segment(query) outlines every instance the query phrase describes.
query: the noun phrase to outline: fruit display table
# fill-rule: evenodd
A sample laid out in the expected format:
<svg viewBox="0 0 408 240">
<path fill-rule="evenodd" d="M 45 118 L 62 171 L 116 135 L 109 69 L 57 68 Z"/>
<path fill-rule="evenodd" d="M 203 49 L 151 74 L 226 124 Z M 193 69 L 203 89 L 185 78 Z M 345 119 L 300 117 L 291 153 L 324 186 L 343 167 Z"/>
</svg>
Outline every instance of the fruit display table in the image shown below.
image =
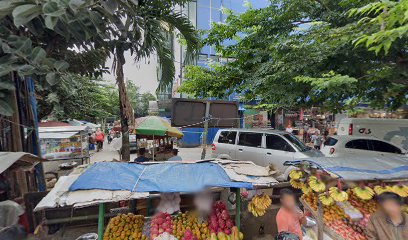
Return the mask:
<svg viewBox="0 0 408 240">
<path fill-rule="evenodd" d="M 294 170 L 289 174 L 291 186 L 304 192 L 300 200 L 306 211 L 310 213 L 317 221 L 318 233 L 318 240 L 323 239 L 324 234 L 335 240 L 366 240 L 366 228 L 371 214 L 378 210 L 378 206 L 374 198 L 384 192 L 392 192 L 401 196 L 407 204 L 408 190 L 407 180 L 408 174 L 404 174 L 405 169 L 397 166 L 393 167 L 393 162 L 386 167 L 388 163 L 368 171 L 360 168 L 352 163 L 348 165 L 340 161 L 336 167 L 336 159 L 329 159 L 330 167 L 325 166 L 326 163 L 318 160 L 299 161 L 293 162 L 294 166 L 298 167 L 298 170 Z"/>
<path fill-rule="evenodd" d="M 98 225 L 98 239 L 142 239 L 159 237 L 166 233 L 170 235 L 168 239 L 183 235 L 185 240 L 194 239 L 231 239 L 236 240 L 240 239 L 241 196 L 240 192 L 241 188 L 251 189 L 263 187 L 271 187 L 278 182 L 272 177 L 264 174 L 263 168 L 251 163 L 216 160 L 212 161 L 196 162 L 174 162 L 140 164 L 130 163 L 97 162 L 76 176 L 61 184 L 57 182 L 56 190 L 49 193 L 44 200 L 37 205 L 36 209 L 54 208 L 59 206 L 70 205 L 78 207 L 95 204 L 99 204 Z M 187 213 L 175 216 L 164 215 L 160 213 L 152 218 L 144 217 L 143 229 L 147 228 L 146 223 L 150 221 L 147 235 L 145 230 L 141 230 L 141 217 L 134 215 L 121 215 L 112 219 L 105 230 L 104 226 L 106 202 L 111 202 L 144 198 L 149 199 L 151 195 L 161 193 L 197 193 L 210 190 L 214 188 L 228 188 L 235 193 L 235 217 L 234 222 L 228 213 L 224 203 L 216 202 L 209 217 L 198 222 L 195 217 Z M 266 199 L 260 199 L 259 203 L 264 203 Z M 261 172 L 259 177 L 254 172 Z"/>
</svg>

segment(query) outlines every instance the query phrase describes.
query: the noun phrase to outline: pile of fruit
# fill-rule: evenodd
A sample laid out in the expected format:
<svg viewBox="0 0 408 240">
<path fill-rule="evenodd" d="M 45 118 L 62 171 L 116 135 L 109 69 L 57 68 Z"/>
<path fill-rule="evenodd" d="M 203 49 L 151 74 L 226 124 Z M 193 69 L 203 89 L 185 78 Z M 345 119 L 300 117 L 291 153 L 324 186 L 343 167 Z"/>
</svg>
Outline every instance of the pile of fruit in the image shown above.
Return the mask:
<svg viewBox="0 0 408 240">
<path fill-rule="evenodd" d="M 233 221 L 232 221 L 224 203 L 222 201 L 218 201 L 213 204 L 212 212 L 208 220 L 209 228 L 209 229 L 211 233 L 215 233 L 217 234 L 221 232 L 225 233 L 226 235 L 230 235 L 232 232 L 232 228 L 234 225 Z"/>
<path fill-rule="evenodd" d="M 248 209 L 255 217 L 262 216 L 266 213 L 266 209 L 270 206 L 272 202 L 270 197 L 264 193 L 260 194 L 262 195 L 257 195 L 252 198 L 248 205 Z"/>
<path fill-rule="evenodd" d="M 161 212 L 157 214 L 152 218 L 150 228 L 150 238 L 153 239 L 158 236 L 165 232 L 172 235 L 173 229 L 171 218 L 171 214 Z"/>
<path fill-rule="evenodd" d="M 183 213 L 180 213 L 173 217 L 172 223 L 173 225 L 173 235 L 180 239 L 187 238 L 185 239 L 190 239 L 190 235 L 194 239 L 200 240 L 201 239 L 208 239 L 210 236 L 210 234 L 207 222 L 199 222 L 198 218 L 196 213 L 192 212 L 187 212 Z"/>
<path fill-rule="evenodd" d="M 129 239 L 130 240 L 144 240 L 148 238 L 142 234 L 143 227 L 144 223 L 144 216 L 140 215 L 135 215 L 130 213 L 128 214 L 122 214 L 112 218 L 111 219 L 107 227 L 103 236 L 103 240 Z"/>
<path fill-rule="evenodd" d="M 365 240 L 367 239 L 364 232 L 364 228 L 356 223 L 349 225 L 347 223 L 348 220 L 337 220 L 327 223 L 327 225 L 337 234 L 345 239 L 350 240 Z"/>
<path fill-rule="evenodd" d="M 355 195 L 354 192 L 352 192 L 349 188 L 348 192 L 349 196 L 349 201 L 351 204 L 352 205 L 357 208 L 365 215 L 374 213 L 378 208 L 378 205 L 375 200 L 372 199 L 368 200 L 363 200 Z"/>
</svg>

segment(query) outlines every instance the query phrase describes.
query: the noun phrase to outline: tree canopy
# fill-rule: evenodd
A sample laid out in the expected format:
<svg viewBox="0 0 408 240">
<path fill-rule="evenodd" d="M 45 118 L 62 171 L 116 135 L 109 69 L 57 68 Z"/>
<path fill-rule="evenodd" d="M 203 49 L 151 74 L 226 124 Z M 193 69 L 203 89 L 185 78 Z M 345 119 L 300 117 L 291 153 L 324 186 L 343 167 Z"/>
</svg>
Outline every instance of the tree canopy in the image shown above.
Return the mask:
<svg viewBox="0 0 408 240">
<path fill-rule="evenodd" d="M 54 86 L 52 93 L 48 94 L 46 98 L 41 98 L 40 95 L 43 95 L 41 90 L 37 90 L 37 100 L 40 119 L 47 118 L 51 115 L 53 119 L 60 120 L 73 119 L 84 120 L 92 122 L 99 122 L 103 119 L 110 116 L 120 116 L 119 101 L 119 94 L 117 88 L 114 83 L 98 78 L 87 76 L 83 76 L 76 74 L 67 74 L 62 77 L 59 83 Z M 131 105 L 134 110 L 135 117 L 140 117 L 148 115 L 148 102 L 156 100 L 155 96 L 148 92 L 142 93 L 139 87 L 129 80 L 126 84 L 126 89 L 129 99 Z M 64 96 L 62 100 L 59 96 Z"/>
<path fill-rule="evenodd" d="M 336 112 L 362 102 L 367 102 L 376 107 L 395 109 L 407 102 L 408 79 L 407 42 L 407 1 L 390 1 L 322 0 L 311 1 L 297 0 L 271 0 L 271 4 L 265 8 L 257 9 L 250 8 L 242 14 L 234 14 L 229 11 L 223 11 L 228 14 L 225 23 L 214 23 L 202 43 L 213 46 L 220 57 L 232 57 L 233 61 L 219 64 L 211 63 L 208 68 L 190 66 L 186 67 L 185 80 L 179 91 L 198 97 L 224 97 L 235 91 L 242 94 L 246 99 L 260 99 L 264 102 L 289 107 L 299 107 L 318 106 Z M 226 40 L 235 40 L 231 45 L 225 45 Z"/>
</svg>

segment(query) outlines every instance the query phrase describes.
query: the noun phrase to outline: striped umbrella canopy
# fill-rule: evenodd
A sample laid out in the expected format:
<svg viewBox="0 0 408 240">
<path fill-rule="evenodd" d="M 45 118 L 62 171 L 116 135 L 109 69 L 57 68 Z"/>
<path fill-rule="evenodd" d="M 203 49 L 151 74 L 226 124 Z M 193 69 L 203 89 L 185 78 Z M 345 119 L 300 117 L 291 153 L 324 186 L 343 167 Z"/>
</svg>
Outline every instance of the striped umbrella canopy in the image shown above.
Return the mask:
<svg viewBox="0 0 408 240">
<path fill-rule="evenodd" d="M 146 116 L 148 117 L 143 117 L 135 119 L 135 128 L 136 134 L 143 135 L 152 136 L 150 135 L 159 136 L 167 136 L 180 138 L 183 137 L 183 133 L 176 128 L 172 127 L 168 121 L 164 118 L 159 117 L 155 116 Z"/>
</svg>

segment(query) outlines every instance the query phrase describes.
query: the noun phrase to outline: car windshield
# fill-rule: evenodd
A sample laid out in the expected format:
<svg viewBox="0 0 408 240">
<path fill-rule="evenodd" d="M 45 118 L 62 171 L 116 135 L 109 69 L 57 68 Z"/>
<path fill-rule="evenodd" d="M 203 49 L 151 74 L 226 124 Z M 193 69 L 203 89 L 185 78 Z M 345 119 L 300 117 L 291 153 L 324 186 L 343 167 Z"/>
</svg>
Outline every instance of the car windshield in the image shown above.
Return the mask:
<svg viewBox="0 0 408 240">
<path fill-rule="evenodd" d="M 288 140 L 294 145 L 298 148 L 299 151 L 303 152 L 309 150 L 309 148 L 296 137 L 290 134 L 283 134 L 284 137 Z"/>
</svg>

